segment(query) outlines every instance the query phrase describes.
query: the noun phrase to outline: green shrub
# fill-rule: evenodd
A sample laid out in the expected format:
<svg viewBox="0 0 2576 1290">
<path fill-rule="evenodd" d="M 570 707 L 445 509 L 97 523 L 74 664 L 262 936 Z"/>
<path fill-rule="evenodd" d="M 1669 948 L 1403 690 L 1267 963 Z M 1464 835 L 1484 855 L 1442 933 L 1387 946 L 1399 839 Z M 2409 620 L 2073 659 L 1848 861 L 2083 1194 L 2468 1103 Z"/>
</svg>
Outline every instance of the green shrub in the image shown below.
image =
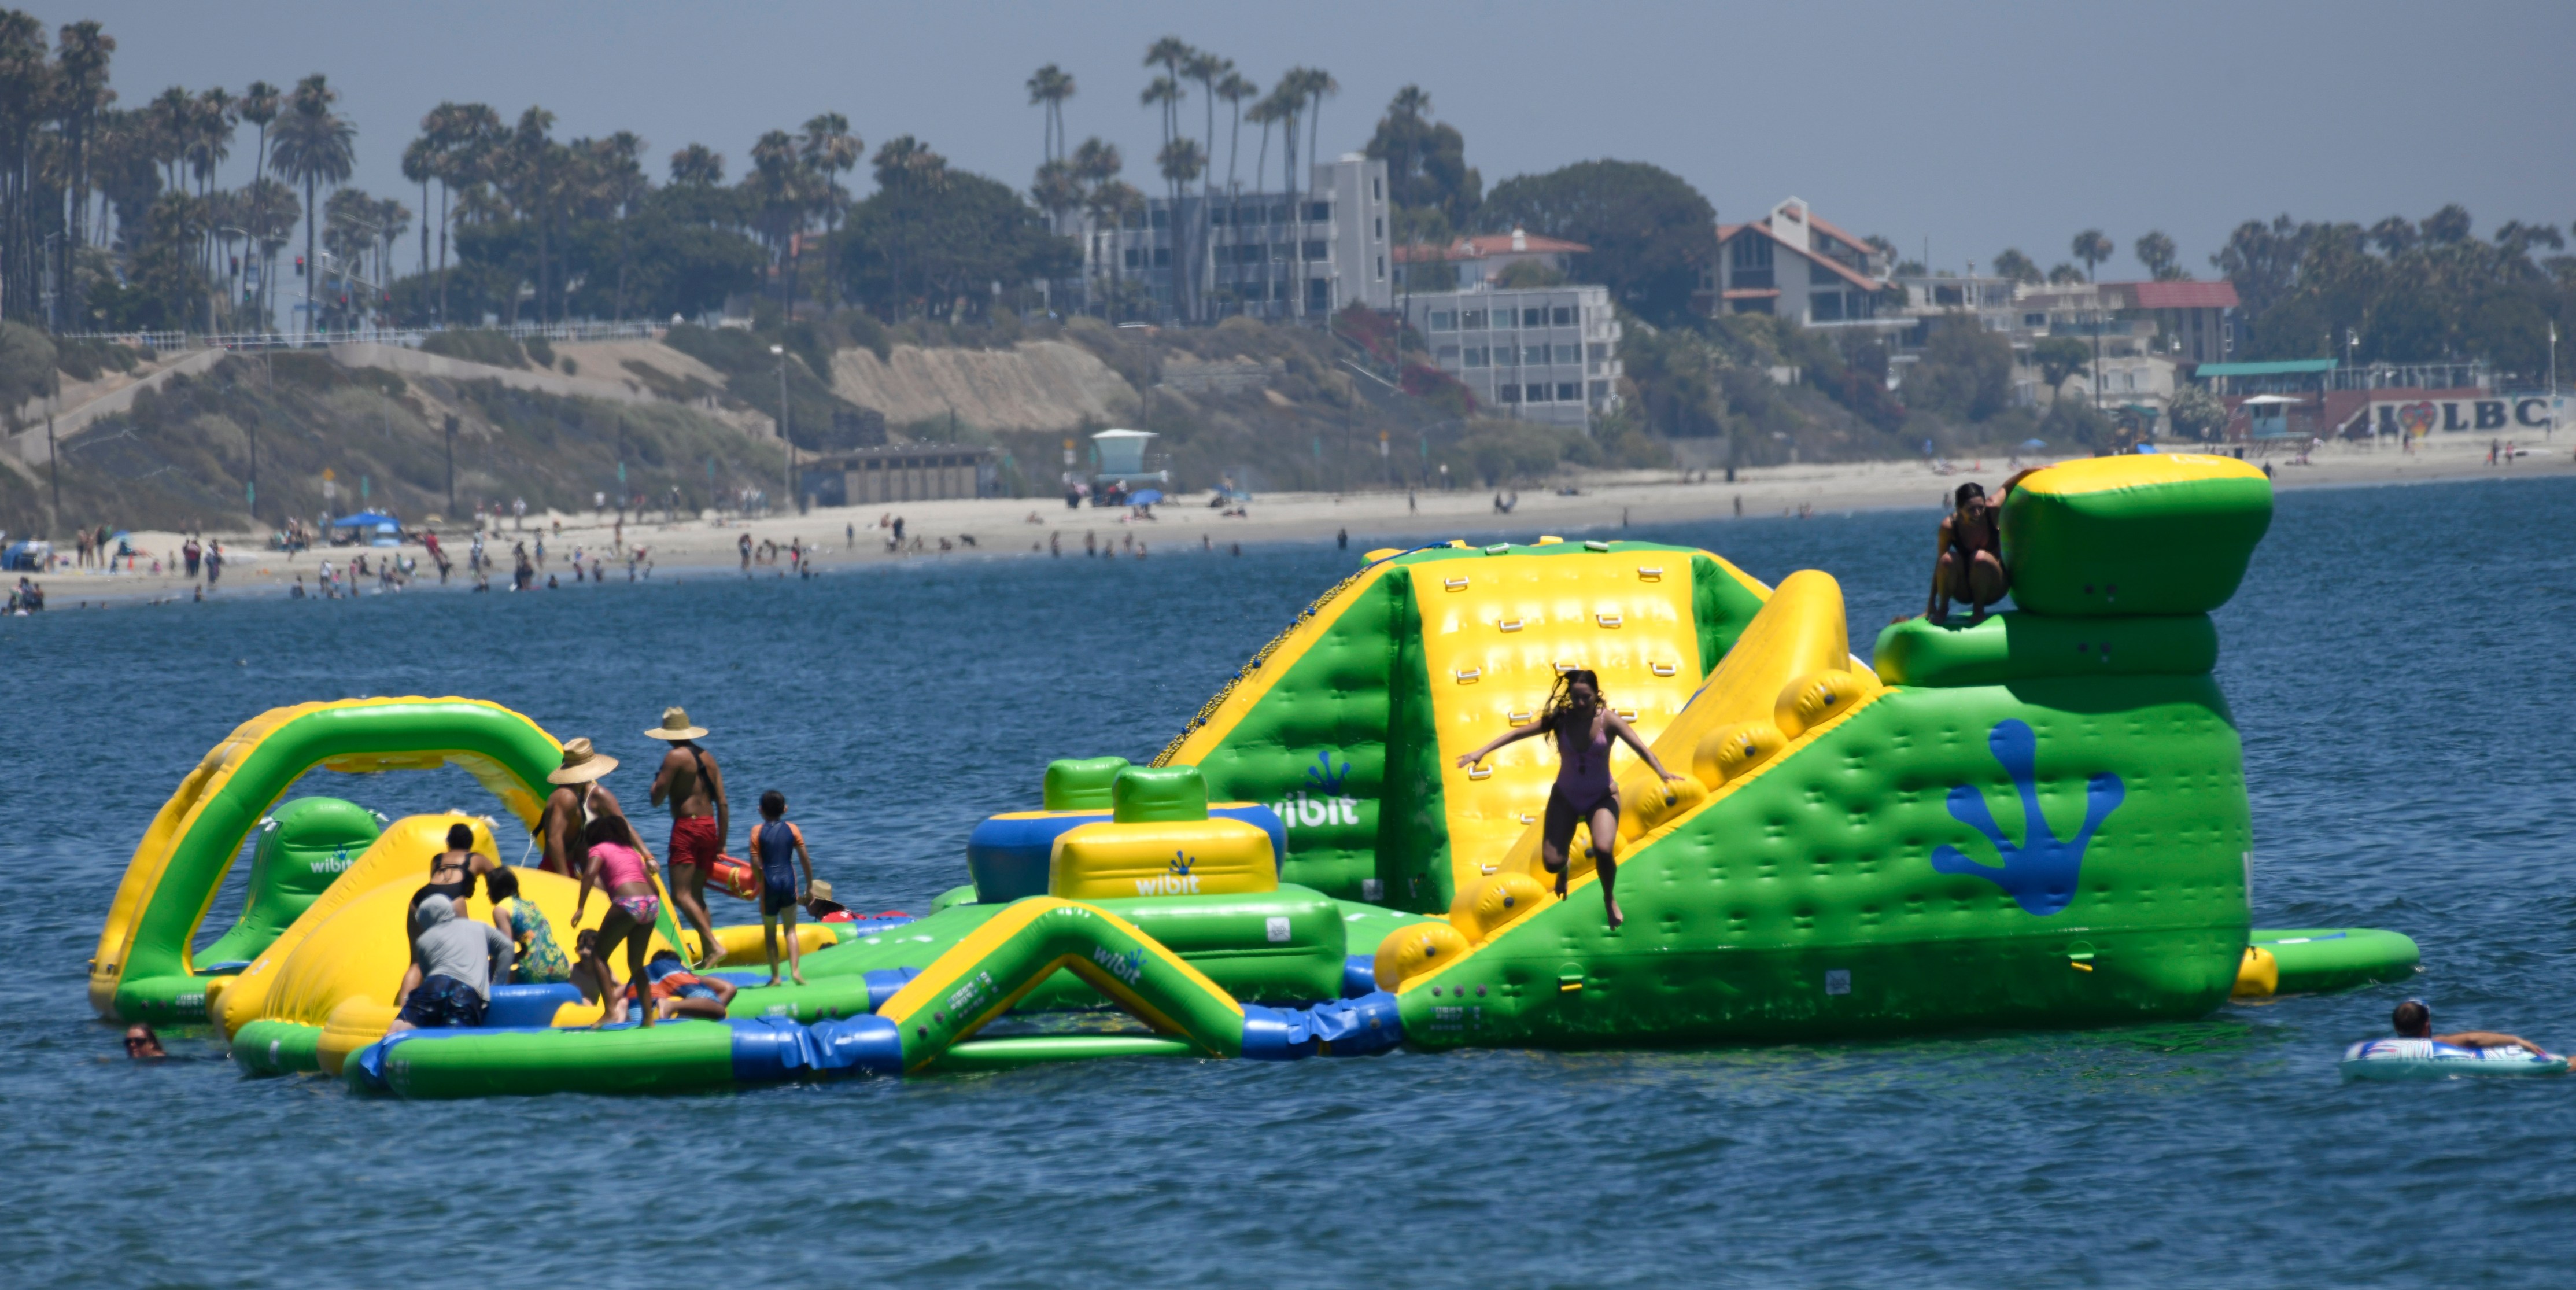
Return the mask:
<svg viewBox="0 0 2576 1290">
<path fill-rule="evenodd" d="M 460 329 L 432 332 L 423 338 L 420 348 L 424 352 L 497 367 L 522 368 L 527 366 L 521 344 L 498 331 L 483 329 Z M 546 362 L 552 362 L 549 349 Z"/>
</svg>

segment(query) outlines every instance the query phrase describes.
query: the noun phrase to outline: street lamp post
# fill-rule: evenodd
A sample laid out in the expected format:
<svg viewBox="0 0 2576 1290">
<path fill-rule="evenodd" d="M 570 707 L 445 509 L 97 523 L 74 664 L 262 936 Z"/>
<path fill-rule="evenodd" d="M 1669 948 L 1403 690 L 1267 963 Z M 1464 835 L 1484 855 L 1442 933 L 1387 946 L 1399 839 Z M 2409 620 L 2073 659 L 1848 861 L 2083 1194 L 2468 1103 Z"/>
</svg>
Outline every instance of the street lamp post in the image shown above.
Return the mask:
<svg viewBox="0 0 2576 1290">
<path fill-rule="evenodd" d="M 780 405 L 779 431 L 786 457 L 785 498 L 791 506 L 795 501 L 795 452 L 790 435 L 790 429 L 785 352 L 783 345 L 771 345 L 771 352 L 778 357 L 779 396 Z"/>
</svg>

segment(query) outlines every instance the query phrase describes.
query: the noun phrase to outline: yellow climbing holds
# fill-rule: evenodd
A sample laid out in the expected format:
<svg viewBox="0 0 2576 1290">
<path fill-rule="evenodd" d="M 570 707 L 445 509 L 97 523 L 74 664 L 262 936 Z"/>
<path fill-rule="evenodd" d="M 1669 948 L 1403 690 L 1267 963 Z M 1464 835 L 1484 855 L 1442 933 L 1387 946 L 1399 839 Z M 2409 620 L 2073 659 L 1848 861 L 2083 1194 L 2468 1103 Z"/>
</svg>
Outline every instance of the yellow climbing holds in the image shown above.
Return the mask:
<svg viewBox="0 0 2576 1290">
<path fill-rule="evenodd" d="M 1699 782 L 1709 789 L 1715 789 L 1765 763 L 1785 746 L 1787 738 L 1778 727 L 1766 721 L 1747 721 L 1730 724 L 1712 731 L 1700 741 L 1692 756 L 1692 773 Z"/>
<path fill-rule="evenodd" d="M 1782 689 L 1774 705 L 1773 723 L 1784 735 L 1793 739 L 1809 728 L 1843 712 L 1878 688 L 1875 678 L 1840 669 L 1825 669 L 1796 676 Z"/>
<path fill-rule="evenodd" d="M 1463 956 L 1469 948 L 1469 941 L 1454 927 L 1444 922 L 1427 922 L 1409 926 L 1385 938 L 1380 944 L 1373 961 L 1373 976 L 1381 989 L 1397 990 L 1407 981 L 1450 963 Z"/>
<path fill-rule="evenodd" d="M 1449 925 L 1469 944 L 1481 943 L 1499 931 L 1543 906 L 1549 898 L 1545 888 L 1527 873 L 1495 874 L 1461 890 L 1449 912 Z"/>
</svg>

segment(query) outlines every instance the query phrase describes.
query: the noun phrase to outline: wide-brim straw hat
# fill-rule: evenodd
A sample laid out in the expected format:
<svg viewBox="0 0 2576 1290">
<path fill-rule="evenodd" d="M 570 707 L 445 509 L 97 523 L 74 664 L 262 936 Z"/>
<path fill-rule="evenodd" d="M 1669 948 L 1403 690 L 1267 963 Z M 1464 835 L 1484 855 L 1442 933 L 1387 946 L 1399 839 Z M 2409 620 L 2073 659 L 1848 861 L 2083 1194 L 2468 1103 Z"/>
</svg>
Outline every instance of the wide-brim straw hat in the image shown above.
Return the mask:
<svg viewBox="0 0 2576 1290">
<path fill-rule="evenodd" d="M 596 752 L 589 738 L 578 737 L 564 744 L 561 767 L 547 775 L 548 782 L 557 785 L 574 785 L 599 780 L 619 765 L 618 759 Z"/>
<path fill-rule="evenodd" d="M 810 886 L 812 899 L 830 902 L 833 898 L 831 886 L 827 880 L 815 879 Z"/>
<path fill-rule="evenodd" d="M 647 737 L 669 741 L 690 740 L 704 737 L 709 733 L 706 729 L 692 724 L 684 708 L 675 706 L 665 709 L 661 726 L 644 731 Z"/>
</svg>

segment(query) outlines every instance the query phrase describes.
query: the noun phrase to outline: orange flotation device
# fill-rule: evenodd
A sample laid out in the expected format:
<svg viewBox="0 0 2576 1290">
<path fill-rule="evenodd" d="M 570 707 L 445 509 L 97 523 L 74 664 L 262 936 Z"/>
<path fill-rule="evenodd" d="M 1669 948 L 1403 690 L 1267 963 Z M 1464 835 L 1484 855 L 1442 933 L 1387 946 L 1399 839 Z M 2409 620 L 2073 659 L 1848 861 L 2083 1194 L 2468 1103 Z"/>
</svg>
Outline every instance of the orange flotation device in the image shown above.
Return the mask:
<svg viewBox="0 0 2576 1290">
<path fill-rule="evenodd" d="M 710 880 L 728 894 L 739 899 L 754 900 L 760 896 L 761 880 L 757 869 L 747 861 L 730 855 L 720 855 L 711 867 Z"/>
</svg>

